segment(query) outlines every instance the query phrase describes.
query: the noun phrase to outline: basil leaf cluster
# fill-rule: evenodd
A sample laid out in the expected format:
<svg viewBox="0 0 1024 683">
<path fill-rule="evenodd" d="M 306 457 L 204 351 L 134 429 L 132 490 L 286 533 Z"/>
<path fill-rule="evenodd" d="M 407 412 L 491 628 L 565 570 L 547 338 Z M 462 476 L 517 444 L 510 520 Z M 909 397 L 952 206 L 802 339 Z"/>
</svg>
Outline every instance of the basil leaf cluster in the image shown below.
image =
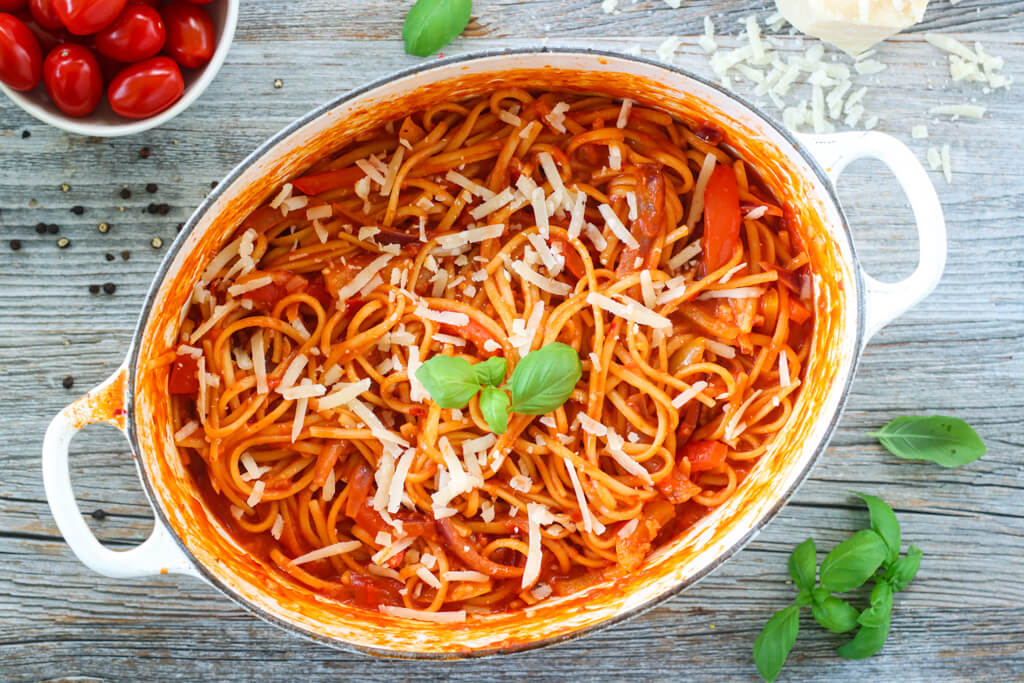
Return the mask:
<svg viewBox="0 0 1024 683">
<path fill-rule="evenodd" d="M 554 342 L 527 354 L 516 366 L 506 385 L 507 361 L 500 357 L 493 357 L 474 365 L 464 358 L 440 355 L 427 360 L 417 370 L 415 375 L 437 405 L 447 409 L 462 409 L 479 393 L 480 411 L 491 430 L 498 435 L 506 432 L 510 412 L 532 415 L 544 415 L 557 409 L 569 398 L 582 375 L 582 365 L 575 349 L 561 342 Z"/>
<path fill-rule="evenodd" d="M 809 607 L 815 622 L 835 634 L 856 631 L 853 638 L 838 648 L 837 653 L 846 659 L 860 659 L 871 656 L 881 649 L 888 636 L 894 593 L 906 588 L 918 571 L 922 555 L 921 550 L 914 545 L 900 558 L 901 531 L 897 518 L 889 505 L 877 497 L 855 492 L 868 506 L 871 528 L 859 531 L 832 549 L 818 566 L 814 540 L 809 538 L 795 548 L 788 558 L 788 571 L 798 592 L 793 604 L 778 612 L 770 618 L 755 641 L 753 651 L 756 668 L 766 681 L 772 681 L 778 676 L 798 635 L 801 608 Z M 869 604 L 863 611 L 835 593 L 847 593 L 869 582 L 874 582 Z"/>
</svg>

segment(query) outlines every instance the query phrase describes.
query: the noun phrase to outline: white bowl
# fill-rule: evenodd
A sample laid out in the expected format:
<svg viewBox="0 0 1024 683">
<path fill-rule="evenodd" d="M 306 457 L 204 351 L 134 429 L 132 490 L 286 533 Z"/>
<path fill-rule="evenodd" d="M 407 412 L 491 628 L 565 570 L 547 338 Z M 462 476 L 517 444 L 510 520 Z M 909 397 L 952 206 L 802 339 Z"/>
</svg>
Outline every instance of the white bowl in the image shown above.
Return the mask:
<svg viewBox="0 0 1024 683">
<path fill-rule="evenodd" d="M 43 122 L 72 133 L 88 136 L 115 137 L 139 133 L 163 124 L 187 109 L 205 90 L 219 71 L 229 51 L 236 29 L 240 0 L 222 0 L 202 7 L 208 10 L 214 23 L 217 37 L 216 48 L 211 60 L 204 66 L 198 69 L 181 69 L 186 86 L 180 99 L 167 109 L 149 118 L 136 120 L 122 117 L 112 111 L 105 95 L 106 83 L 104 87 L 104 97 L 97 109 L 89 116 L 77 118 L 68 116 L 59 110 L 49 97 L 42 83 L 32 90 L 24 92 L 15 91 L 0 82 L 0 88 L 15 103 L 30 115 Z"/>
</svg>

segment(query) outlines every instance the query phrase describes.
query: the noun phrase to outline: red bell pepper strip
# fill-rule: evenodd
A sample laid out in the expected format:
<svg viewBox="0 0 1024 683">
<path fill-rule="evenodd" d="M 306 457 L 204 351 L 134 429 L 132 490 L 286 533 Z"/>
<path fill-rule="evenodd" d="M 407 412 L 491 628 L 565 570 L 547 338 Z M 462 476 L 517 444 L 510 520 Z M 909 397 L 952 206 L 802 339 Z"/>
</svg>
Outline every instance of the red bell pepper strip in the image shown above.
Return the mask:
<svg viewBox="0 0 1024 683">
<path fill-rule="evenodd" d="M 738 190 L 734 172 L 731 166 L 721 164 L 716 166 L 709 179 L 704 192 L 704 232 L 702 250 L 705 274 L 712 272 L 728 262 L 739 239 L 741 219 Z"/>
<path fill-rule="evenodd" d="M 346 168 L 323 171 L 298 178 L 292 181 L 293 187 L 305 195 L 314 196 L 332 190 L 348 186 L 352 186 L 366 174 L 356 166 Z"/>
</svg>

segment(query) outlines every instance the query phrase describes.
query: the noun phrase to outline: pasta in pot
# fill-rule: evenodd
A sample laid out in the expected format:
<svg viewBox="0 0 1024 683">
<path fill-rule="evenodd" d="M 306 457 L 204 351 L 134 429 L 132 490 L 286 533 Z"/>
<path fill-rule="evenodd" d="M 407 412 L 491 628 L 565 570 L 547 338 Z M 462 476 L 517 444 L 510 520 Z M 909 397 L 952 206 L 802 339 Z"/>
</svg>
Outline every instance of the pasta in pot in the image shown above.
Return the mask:
<svg viewBox="0 0 1024 683">
<path fill-rule="evenodd" d="M 640 566 L 650 552 L 730 497 L 788 419 L 797 395 L 814 322 L 812 274 L 798 235 L 787 227 L 786 212 L 711 121 L 692 127 L 650 107 L 600 96 L 505 89 L 411 114 L 359 138 L 284 187 L 245 219 L 207 268 L 184 316 L 178 348 L 154 362 L 167 365 L 177 445 L 203 496 L 240 543 L 283 575 L 328 597 L 397 616 L 451 622 L 474 613 L 521 609 Z M 546 415 L 510 414 L 505 432 L 493 434 L 475 396 L 464 409 L 439 407 L 415 375 L 435 355 L 459 356 L 475 363 L 497 355 L 512 369 L 526 354 L 554 341 L 577 351 L 583 374 L 565 403 Z"/>
</svg>

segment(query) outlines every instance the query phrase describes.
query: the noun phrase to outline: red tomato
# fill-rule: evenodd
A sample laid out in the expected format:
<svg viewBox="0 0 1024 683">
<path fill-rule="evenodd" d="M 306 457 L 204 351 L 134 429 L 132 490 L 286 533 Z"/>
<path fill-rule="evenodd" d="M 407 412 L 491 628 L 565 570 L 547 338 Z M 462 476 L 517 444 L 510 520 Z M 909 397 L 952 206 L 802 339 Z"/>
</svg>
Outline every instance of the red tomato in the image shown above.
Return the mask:
<svg viewBox="0 0 1024 683">
<path fill-rule="evenodd" d="M 71 43 L 67 43 L 54 48 L 48 55 L 44 63 L 44 84 L 51 98 L 60 110 L 69 116 L 78 117 L 86 116 L 94 111 L 102 98 L 103 82 L 100 66 L 92 52 L 84 46 Z"/>
<path fill-rule="evenodd" d="M 138 119 L 147 118 L 167 108 L 179 99 L 184 89 L 184 82 L 178 66 L 168 57 L 158 56 L 126 67 L 112 79 L 107 92 L 112 109 L 121 116 Z"/>
<path fill-rule="evenodd" d="M 212 20 L 206 11 L 201 8 L 179 0 L 164 7 L 160 11 L 164 21 L 167 37 L 165 52 L 184 68 L 196 68 L 208 62 L 215 50 L 216 33 Z"/>
<path fill-rule="evenodd" d="M 213 1 L 211 0 L 185 0 L 191 4 L 202 5 L 208 4 Z"/>
<path fill-rule="evenodd" d="M 99 53 L 123 63 L 131 63 L 141 61 L 157 54 L 164 45 L 165 31 L 162 20 L 156 9 L 143 5 L 134 5 L 126 7 L 113 23 L 95 36 L 96 48 Z"/>
<path fill-rule="evenodd" d="M 728 262 L 739 239 L 741 220 L 737 185 L 734 171 L 730 165 L 716 165 L 705 188 L 703 255 L 705 275 L 723 266 Z"/>
<path fill-rule="evenodd" d="M 125 6 L 127 0 L 53 0 L 54 9 L 64 26 L 75 35 L 88 35 L 100 31 L 116 19 Z"/>
<path fill-rule="evenodd" d="M 53 0 L 29 0 L 29 10 L 32 16 L 39 25 L 50 30 L 60 30 L 65 28 L 54 7 Z"/>
<path fill-rule="evenodd" d="M 0 11 L 5 12 L 15 12 L 21 10 L 27 6 L 27 0 L 0 0 Z"/>
<path fill-rule="evenodd" d="M 724 462 L 727 455 L 727 445 L 718 441 L 695 441 L 684 444 L 681 450 L 681 455 L 689 460 L 692 473 L 716 468 Z"/>
<path fill-rule="evenodd" d="M 161 0 L 128 0 L 127 5 L 142 5 L 151 7 L 158 8 Z"/>
<path fill-rule="evenodd" d="M 12 15 L 0 12 L 0 81 L 15 90 L 22 91 L 32 90 L 42 78 L 42 53 L 38 41 L 29 28 L 21 21 Z"/>
<path fill-rule="evenodd" d="M 169 374 L 168 387 L 169 393 L 173 395 L 195 395 L 199 390 L 198 373 L 198 360 L 188 354 L 178 354 L 173 363 Z"/>
</svg>

